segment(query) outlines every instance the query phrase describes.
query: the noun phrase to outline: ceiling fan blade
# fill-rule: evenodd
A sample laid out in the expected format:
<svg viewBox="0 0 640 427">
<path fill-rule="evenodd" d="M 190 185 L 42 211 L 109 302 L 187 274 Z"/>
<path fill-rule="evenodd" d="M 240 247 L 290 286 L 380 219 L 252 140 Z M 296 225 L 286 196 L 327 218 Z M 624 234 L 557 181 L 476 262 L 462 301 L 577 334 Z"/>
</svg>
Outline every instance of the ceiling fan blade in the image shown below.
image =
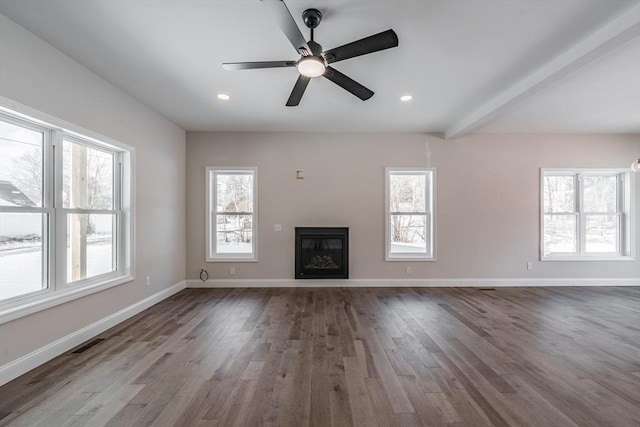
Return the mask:
<svg viewBox="0 0 640 427">
<path fill-rule="evenodd" d="M 272 68 L 287 67 L 291 67 L 295 66 L 296 62 L 294 61 L 263 61 L 259 62 L 247 62 L 225 63 L 222 64 L 223 68 L 230 71 L 239 70 L 253 69 Z"/>
<path fill-rule="evenodd" d="M 296 82 L 288 100 L 285 106 L 296 106 L 299 104 L 302 97 L 311 78 L 301 75 L 300 74 Z"/>
<path fill-rule="evenodd" d="M 283 0 L 262 0 L 263 3 L 269 7 L 283 32 L 298 53 L 305 56 L 310 54 L 311 50 L 308 45 L 304 37 Z"/>
<path fill-rule="evenodd" d="M 366 100 L 370 98 L 374 95 L 374 92 L 350 78 L 331 67 L 327 67 L 327 68 L 323 76 L 351 93 L 362 100 Z"/>
<path fill-rule="evenodd" d="M 322 53 L 328 63 L 331 63 L 371 53 L 398 46 L 398 38 L 396 33 L 391 29 L 335 48 Z"/>
</svg>

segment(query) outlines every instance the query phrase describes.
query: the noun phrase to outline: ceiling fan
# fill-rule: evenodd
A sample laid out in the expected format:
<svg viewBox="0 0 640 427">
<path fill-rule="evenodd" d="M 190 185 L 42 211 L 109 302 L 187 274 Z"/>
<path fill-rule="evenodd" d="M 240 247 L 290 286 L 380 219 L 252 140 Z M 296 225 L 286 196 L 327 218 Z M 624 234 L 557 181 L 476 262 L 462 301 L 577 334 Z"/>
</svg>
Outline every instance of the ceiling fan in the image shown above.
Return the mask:
<svg viewBox="0 0 640 427">
<path fill-rule="evenodd" d="M 332 63 L 398 46 L 398 37 L 392 29 L 331 49 L 323 52 L 321 45 L 314 41 L 314 29 L 318 27 L 322 18 L 322 13 L 316 9 L 308 9 L 304 11 L 302 16 L 305 24 L 310 30 L 310 40 L 306 41 L 283 0 L 262 0 L 273 12 L 280 27 L 295 49 L 301 56 L 299 60 L 222 63 L 223 67 L 227 70 L 238 70 L 289 67 L 297 67 L 299 75 L 285 106 L 294 106 L 298 105 L 311 78 L 323 76 L 354 95 L 364 101 L 372 97 L 374 92 L 330 66 Z"/>
</svg>

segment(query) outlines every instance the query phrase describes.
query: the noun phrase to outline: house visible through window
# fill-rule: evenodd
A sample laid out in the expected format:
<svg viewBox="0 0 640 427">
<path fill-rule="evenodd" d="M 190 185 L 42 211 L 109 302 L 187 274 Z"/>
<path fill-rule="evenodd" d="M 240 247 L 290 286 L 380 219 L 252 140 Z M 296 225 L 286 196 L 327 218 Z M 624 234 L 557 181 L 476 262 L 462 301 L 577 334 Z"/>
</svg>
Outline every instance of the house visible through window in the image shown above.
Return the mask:
<svg viewBox="0 0 640 427">
<path fill-rule="evenodd" d="M 50 201 L 45 197 L 44 186 L 49 184 L 44 169 L 47 130 L 34 124 L 0 116 L 0 301 L 49 288 L 49 257 L 47 240 L 51 214 Z"/>
<path fill-rule="evenodd" d="M 0 116 L 0 308 L 20 309 L 22 303 L 33 305 L 39 301 L 69 294 L 82 288 L 87 289 L 116 284 L 132 274 L 130 187 L 125 191 L 125 185 L 130 185 L 130 152 L 126 149 L 69 131 L 61 127 L 5 110 Z"/>
<path fill-rule="evenodd" d="M 632 204 L 629 171 L 615 170 L 585 170 L 542 170 L 541 210 L 542 230 L 541 237 L 542 259 L 589 259 L 600 258 L 605 259 L 630 257 Z"/>
<path fill-rule="evenodd" d="M 435 173 L 434 169 L 418 168 L 386 168 L 386 260 L 435 260 L 433 248 L 433 229 L 434 183 Z"/>
<path fill-rule="evenodd" d="M 233 169 L 207 168 L 207 195 L 208 199 L 207 214 L 208 221 L 207 244 L 207 261 L 257 261 L 257 256 L 256 250 L 257 228 L 256 214 L 257 208 L 256 186 L 257 172 L 256 168 L 239 168 Z"/>
</svg>

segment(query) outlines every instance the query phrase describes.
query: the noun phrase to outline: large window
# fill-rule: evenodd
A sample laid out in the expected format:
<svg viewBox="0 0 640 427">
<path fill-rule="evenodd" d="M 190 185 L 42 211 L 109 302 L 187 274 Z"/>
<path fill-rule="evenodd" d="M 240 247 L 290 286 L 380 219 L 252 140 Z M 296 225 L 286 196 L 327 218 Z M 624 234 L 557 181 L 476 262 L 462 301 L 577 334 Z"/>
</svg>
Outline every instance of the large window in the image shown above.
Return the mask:
<svg viewBox="0 0 640 427">
<path fill-rule="evenodd" d="M 125 189 L 125 183 L 130 183 L 130 150 L 86 136 L 57 125 L 0 108 L 0 313 L 17 312 L 24 306 L 37 307 L 39 301 L 51 301 L 82 292 L 120 283 L 131 274 L 131 225 L 130 187 Z"/>
<path fill-rule="evenodd" d="M 386 168 L 386 258 L 389 262 L 393 260 L 404 261 L 434 260 L 434 192 L 435 170 L 424 168 Z"/>
<path fill-rule="evenodd" d="M 543 169 L 541 175 L 541 211 L 542 230 L 541 237 L 542 259 L 551 260 L 566 260 L 621 259 L 630 258 L 631 253 L 632 211 L 632 185 L 628 171 L 618 170 L 558 170 Z"/>
<path fill-rule="evenodd" d="M 240 168 L 226 169 L 209 167 L 207 171 L 207 261 L 257 261 L 257 197 L 256 193 L 257 181 L 257 170 L 253 168 Z"/>
</svg>

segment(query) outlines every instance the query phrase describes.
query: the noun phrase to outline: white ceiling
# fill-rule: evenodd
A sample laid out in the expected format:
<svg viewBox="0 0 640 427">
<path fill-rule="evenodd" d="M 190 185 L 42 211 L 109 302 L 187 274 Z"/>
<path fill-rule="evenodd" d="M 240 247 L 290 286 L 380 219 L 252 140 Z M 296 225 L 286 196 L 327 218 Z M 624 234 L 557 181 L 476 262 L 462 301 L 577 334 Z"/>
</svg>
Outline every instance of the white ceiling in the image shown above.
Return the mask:
<svg viewBox="0 0 640 427">
<path fill-rule="evenodd" d="M 399 47 L 333 64 L 335 68 L 375 91 L 374 97 L 365 103 L 324 78 L 312 80 L 299 107 L 284 107 L 297 75 L 295 68 L 239 71 L 223 71 L 221 62 L 298 59 L 297 54 L 259 0 L 0 0 L 0 12 L 187 130 L 238 131 L 419 132 L 442 133 L 453 137 L 469 132 L 596 132 L 619 133 L 640 132 L 640 0 L 374 0 L 287 0 L 287 5 L 303 30 L 301 14 L 308 6 L 320 9 L 325 15 L 314 37 L 326 50 L 391 28 L 399 35 Z M 403 104 L 398 98 L 405 93 L 415 96 L 413 101 Z M 218 92 L 232 96 L 226 103 L 215 97 Z"/>
</svg>

